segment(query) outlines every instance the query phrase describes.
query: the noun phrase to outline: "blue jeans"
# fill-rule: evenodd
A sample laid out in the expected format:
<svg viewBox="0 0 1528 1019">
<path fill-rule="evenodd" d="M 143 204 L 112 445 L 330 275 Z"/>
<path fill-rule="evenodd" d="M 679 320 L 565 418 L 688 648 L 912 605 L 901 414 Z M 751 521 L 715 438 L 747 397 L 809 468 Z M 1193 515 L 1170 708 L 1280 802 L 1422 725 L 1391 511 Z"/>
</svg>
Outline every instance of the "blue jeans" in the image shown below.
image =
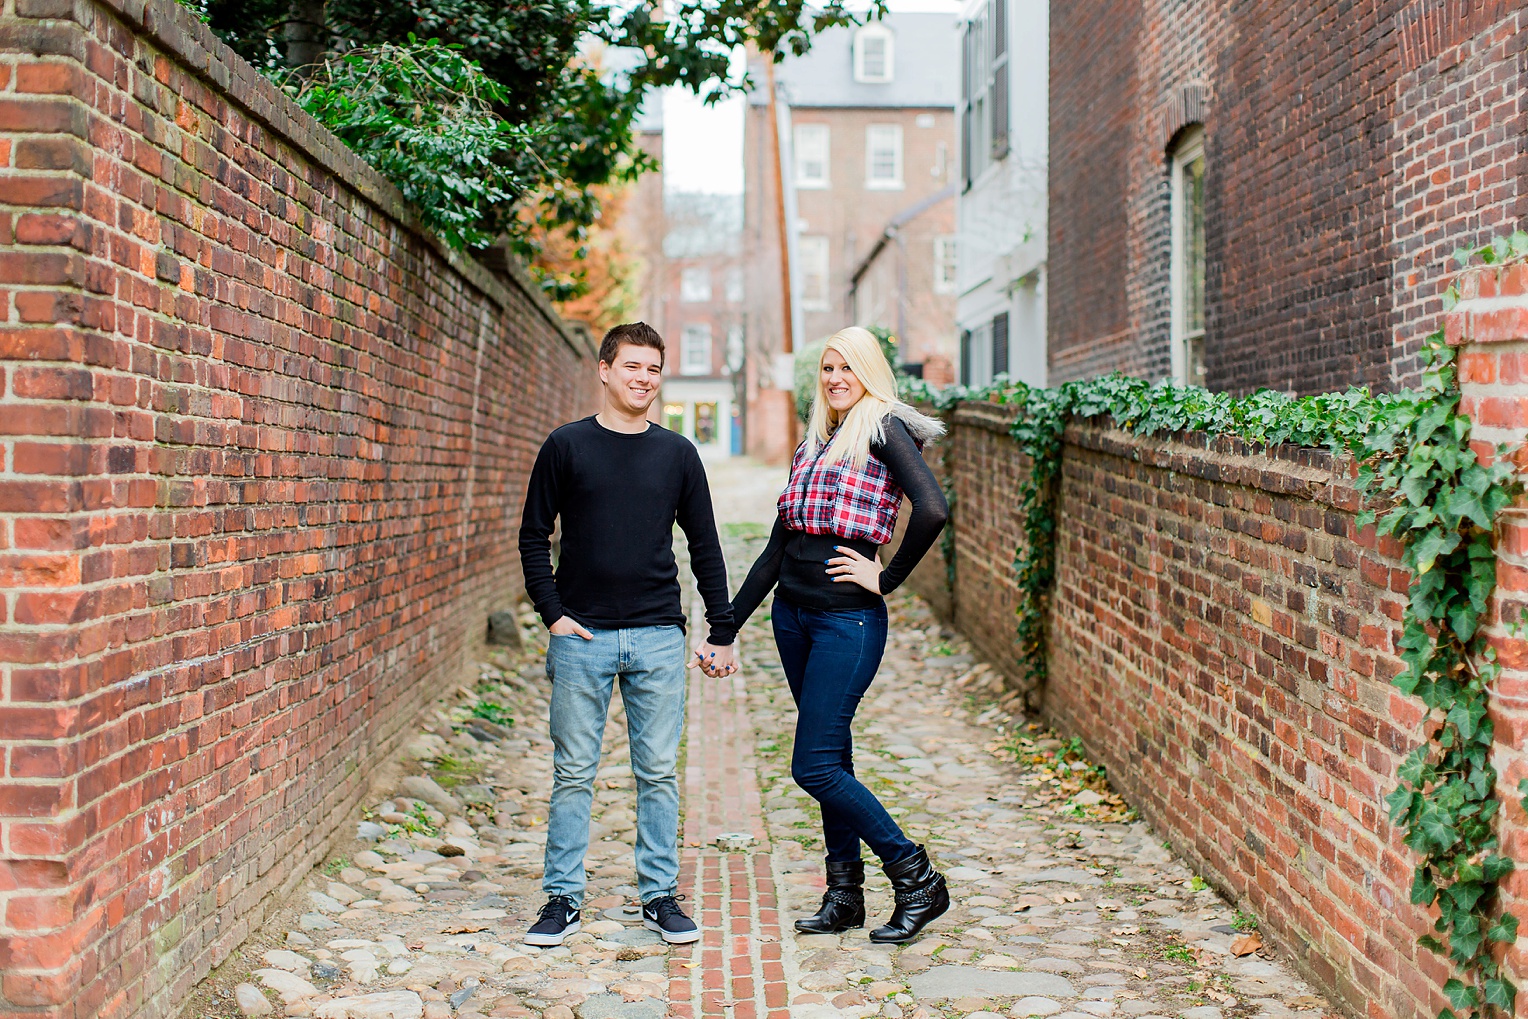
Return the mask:
<svg viewBox="0 0 1528 1019">
<path fill-rule="evenodd" d="M 773 627 L 782 666 L 799 711 L 792 763 L 792 779 L 820 803 L 827 860 L 838 862 L 858 861 L 862 839 L 884 863 L 892 863 L 917 851 L 877 799 L 854 777 L 851 724 L 860 701 L 874 678 L 886 644 L 888 620 L 885 603 L 866 609 L 827 611 L 804 608 L 777 596 L 772 609 Z"/>
<path fill-rule="evenodd" d="M 631 766 L 637 785 L 635 863 L 642 902 L 676 893 L 678 873 L 678 748 L 683 727 L 686 688 L 684 631 L 676 625 L 592 631 L 593 638 L 551 635 L 546 668 L 552 683 L 550 718 L 554 772 L 545 855 L 543 888 L 548 896 L 563 895 L 580 904 L 586 883 L 584 860 L 588 845 L 593 791 L 614 682 L 619 679 L 628 728 Z"/>
</svg>

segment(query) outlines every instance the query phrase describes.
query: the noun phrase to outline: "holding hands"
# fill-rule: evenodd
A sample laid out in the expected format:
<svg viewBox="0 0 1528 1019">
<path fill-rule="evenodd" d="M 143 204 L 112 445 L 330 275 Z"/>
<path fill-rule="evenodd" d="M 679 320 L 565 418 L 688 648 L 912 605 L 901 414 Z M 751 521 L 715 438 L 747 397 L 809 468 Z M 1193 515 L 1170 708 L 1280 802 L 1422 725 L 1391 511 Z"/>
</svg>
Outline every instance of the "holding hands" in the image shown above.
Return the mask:
<svg viewBox="0 0 1528 1019">
<path fill-rule="evenodd" d="M 843 554 L 839 557 L 826 560 L 828 566 L 827 573 L 833 576 L 834 583 L 852 582 L 873 593 L 880 594 L 879 578 L 883 569 L 878 561 L 864 556 L 848 546 L 835 546 L 835 550 Z"/>
<path fill-rule="evenodd" d="M 721 678 L 736 672 L 738 668 L 734 645 L 717 646 L 704 641 L 695 651 L 695 658 L 689 662 L 687 668 L 699 667 L 704 674 L 712 678 Z"/>
</svg>

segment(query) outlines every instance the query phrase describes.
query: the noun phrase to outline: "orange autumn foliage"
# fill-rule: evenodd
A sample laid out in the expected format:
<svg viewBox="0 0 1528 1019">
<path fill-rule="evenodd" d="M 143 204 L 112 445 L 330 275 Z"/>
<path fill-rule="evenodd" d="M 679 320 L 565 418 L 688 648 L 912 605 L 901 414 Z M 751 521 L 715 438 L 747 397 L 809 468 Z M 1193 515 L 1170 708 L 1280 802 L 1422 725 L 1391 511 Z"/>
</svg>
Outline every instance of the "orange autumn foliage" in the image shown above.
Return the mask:
<svg viewBox="0 0 1528 1019">
<path fill-rule="evenodd" d="M 540 249 L 533 266 L 540 276 L 574 280 L 579 284 L 577 295 L 567 300 L 554 302 L 563 317 L 588 324 L 597 338 L 615 324 L 633 319 L 637 305 L 635 284 L 638 274 L 638 260 L 624 249 L 617 227 L 626 205 L 628 188 L 599 185 L 595 190 L 602 207 L 600 218 L 581 241 L 564 230 L 547 231 L 538 227 L 533 233 Z"/>
</svg>

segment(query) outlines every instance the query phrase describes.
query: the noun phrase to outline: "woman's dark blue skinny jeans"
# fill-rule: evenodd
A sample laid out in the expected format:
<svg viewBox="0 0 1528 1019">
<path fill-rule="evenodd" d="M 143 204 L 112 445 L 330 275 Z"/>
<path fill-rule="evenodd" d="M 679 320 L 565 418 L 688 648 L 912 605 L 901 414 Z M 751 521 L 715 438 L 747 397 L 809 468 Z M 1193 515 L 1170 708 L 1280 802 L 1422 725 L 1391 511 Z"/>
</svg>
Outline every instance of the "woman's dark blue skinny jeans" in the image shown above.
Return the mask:
<svg viewBox="0 0 1528 1019">
<path fill-rule="evenodd" d="M 885 864 L 902 859 L 917 851 L 875 796 L 854 776 L 851 727 L 857 707 L 874 678 L 883 654 L 889 626 L 885 604 L 863 609 L 828 611 L 803 608 L 777 595 L 772 610 L 773 628 L 783 669 L 799 712 L 792 764 L 793 781 L 820 803 L 827 859 L 838 863 L 859 860 L 862 839 Z"/>
</svg>

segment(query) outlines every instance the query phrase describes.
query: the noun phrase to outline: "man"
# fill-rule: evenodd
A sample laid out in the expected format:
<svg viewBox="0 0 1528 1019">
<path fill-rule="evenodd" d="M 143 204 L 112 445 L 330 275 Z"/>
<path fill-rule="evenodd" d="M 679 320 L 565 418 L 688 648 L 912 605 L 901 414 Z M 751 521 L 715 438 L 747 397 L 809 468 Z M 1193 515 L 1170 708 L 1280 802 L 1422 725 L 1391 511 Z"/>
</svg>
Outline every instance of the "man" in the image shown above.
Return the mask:
<svg viewBox="0 0 1528 1019">
<path fill-rule="evenodd" d="M 613 684 L 618 680 L 627 717 L 631 761 L 637 786 L 635 860 L 645 925 L 671 944 L 694 942 L 700 931 L 678 904 L 678 783 L 676 771 L 685 700 L 685 621 L 671 531 L 676 520 L 686 535 L 710 633 L 690 663 L 717 677 L 735 671 L 734 630 L 724 568 L 705 472 L 695 448 L 686 438 L 648 421 L 647 411 L 659 392 L 664 356 L 663 338 L 645 322 L 615 326 L 602 340 L 597 370 L 605 392 L 599 413 L 553 430 L 538 454 L 528 486 L 519 544 L 526 590 L 550 632 L 546 669 L 552 684 L 550 730 L 554 745 L 554 781 L 550 804 L 543 887 L 549 899 L 524 939 L 528 945 L 555 946 L 580 929 L 593 787 Z M 562 524 L 561 560 L 553 574 L 549 539 L 558 516 Z"/>
</svg>

